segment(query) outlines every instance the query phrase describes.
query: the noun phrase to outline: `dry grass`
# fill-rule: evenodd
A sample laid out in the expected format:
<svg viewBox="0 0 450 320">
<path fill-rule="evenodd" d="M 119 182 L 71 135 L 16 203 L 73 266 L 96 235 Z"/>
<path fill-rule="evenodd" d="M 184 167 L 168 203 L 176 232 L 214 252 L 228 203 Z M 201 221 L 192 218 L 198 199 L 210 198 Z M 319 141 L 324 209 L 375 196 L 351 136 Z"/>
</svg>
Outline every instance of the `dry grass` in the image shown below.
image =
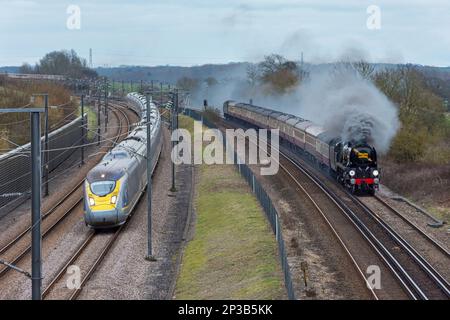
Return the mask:
<svg viewBox="0 0 450 320">
<path fill-rule="evenodd" d="M 194 239 L 187 246 L 180 275 L 177 282 L 176 295 L 177 299 L 281 299 L 285 298 L 285 291 L 281 273 L 275 240 L 262 210 L 254 196 L 250 193 L 248 187 L 236 171 L 230 166 L 218 165 L 202 165 L 196 201 L 197 220 Z"/>
<path fill-rule="evenodd" d="M 14 108 L 26 106 L 43 106 L 44 102 L 42 97 L 37 96 L 33 104 L 30 103 L 31 94 L 48 93 L 49 97 L 49 105 L 54 106 L 65 105 L 57 109 L 49 109 L 49 120 L 50 128 L 53 129 L 65 124 L 64 119 L 77 109 L 77 105 L 76 101 L 70 102 L 70 91 L 63 87 L 62 85 L 44 81 L 26 81 L 14 79 L 8 79 L 4 77 L 0 77 L 0 108 Z M 0 115 L 0 129 L 2 132 L 2 136 L 20 145 L 29 142 L 29 114 L 4 114 Z M 1 143 L 2 150 L 16 147 L 11 143 Z M 41 118 L 42 127 L 44 121 Z"/>
<path fill-rule="evenodd" d="M 450 221 L 450 163 L 440 164 L 433 164 L 421 162 L 417 163 L 399 164 L 392 161 L 385 160 L 381 162 L 382 174 L 382 183 L 394 191 L 416 202 L 432 211 L 440 217 Z"/>
<path fill-rule="evenodd" d="M 412 143 L 409 148 L 420 149 L 421 156 L 415 161 L 396 161 L 391 157 L 383 157 L 380 162 L 382 169 L 382 183 L 394 191 L 420 204 L 442 219 L 450 221 L 450 116 L 446 115 L 446 119 L 447 123 L 443 125 L 440 131 L 433 137 L 421 137 L 419 143 Z"/>
<path fill-rule="evenodd" d="M 178 280 L 175 294 L 178 299 L 282 299 L 286 298 L 282 273 L 280 268 L 276 242 L 261 207 L 245 182 L 232 165 L 201 165 L 197 188 L 195 203 L 197 218 L 194 237 L 187 246 Z M 193 132 L 193 122 L 191 118 L 180 116 L 180 126 Z"/>
</svg>

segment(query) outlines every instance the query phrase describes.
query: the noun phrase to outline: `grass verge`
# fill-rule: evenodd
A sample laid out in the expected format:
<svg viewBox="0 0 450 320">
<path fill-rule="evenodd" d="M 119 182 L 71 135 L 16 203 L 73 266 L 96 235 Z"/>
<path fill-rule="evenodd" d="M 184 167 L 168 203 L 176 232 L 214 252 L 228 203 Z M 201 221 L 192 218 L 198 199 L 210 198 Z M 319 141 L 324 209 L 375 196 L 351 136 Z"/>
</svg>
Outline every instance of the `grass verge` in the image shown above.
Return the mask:
<svg viewBox="0 0 450 320">
<path fill-rule="evenodd" d="M 84 112 L 87 113 L 88 121 L 88 126 L 87 137 L 88 141 L 91 141 L 95 138 L 97 129 L 97 112 L 94 111 L 94 106 L 85 106 L 85 108 Z M 77 112 L 77 116 L 81 116 L 81 108 L 79 108 Z"/>
<path fill-rule="evenodd" d="M 276 241 L 262 210 L 258 202 L 244 180 L 232 165 L 200 165 L 196 190 L 195 207 L 197 218 L 194 238 L 187 244 L 175 292 L 176 299 L 285 299 L 286 295 L 282 273 L 279 263 Z M 180 117 L 180 127 L 186 128 L 192 132 L 192 119 L 185 117 Z"/>
</svg>

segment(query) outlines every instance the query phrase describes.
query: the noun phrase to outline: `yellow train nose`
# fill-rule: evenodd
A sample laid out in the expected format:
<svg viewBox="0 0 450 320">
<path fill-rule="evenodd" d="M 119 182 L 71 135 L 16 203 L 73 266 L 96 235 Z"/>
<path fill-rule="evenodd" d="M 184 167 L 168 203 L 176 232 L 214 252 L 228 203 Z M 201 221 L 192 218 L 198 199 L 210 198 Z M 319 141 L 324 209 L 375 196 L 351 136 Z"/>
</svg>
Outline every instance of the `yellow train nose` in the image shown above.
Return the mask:
<svg viewBox="0 0 450 320">
<path fill-rule="evenodd" d="M 110 193 L 104 196 L 99 196 L 93 193 L 89 185 L 87 192 L 89 202 L 89 206 L 92 211 L 99 211 L 112 210 L 116 208 L 116 206 L 120 189 L 120 179 L 116 183 L 114 190 Z"/>
</svg>

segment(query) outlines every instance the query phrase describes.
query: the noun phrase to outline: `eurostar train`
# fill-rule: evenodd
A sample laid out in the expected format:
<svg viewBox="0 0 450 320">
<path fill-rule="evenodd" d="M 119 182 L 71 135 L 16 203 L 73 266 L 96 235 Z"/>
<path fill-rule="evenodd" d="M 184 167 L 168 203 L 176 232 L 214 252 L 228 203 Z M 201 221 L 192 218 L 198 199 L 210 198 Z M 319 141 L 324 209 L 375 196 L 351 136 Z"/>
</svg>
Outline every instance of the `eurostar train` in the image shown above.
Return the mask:
<svg viewBox="0 0 450 320">
<path fill-rule="evenodd" d="M 140 116 L 140 121 L 127 137 L 107 153 L 99 164 L 89 171 L 84 186 L 84 217 L 86 225 L 95 228 L 108 228 L 118 226 L 125 223 L 147 185 L 147 134 L 146 97 L 136 93 L 129 93 L 127 99 Z M 161 121 L 159 112 L 154 104 L 150 102 L 151 114 L 151 145 L 152 149 L 151 156 L 151 167 L 153 172 L 158 161 L 162 145 Z"/>
<path fill-rule="evenodd" d="M 298 151 L 309 155 L 322 166 L 326 168 L 342 184 L 354 193 L 358 191 L 373 195 L 379 187 L 380 173 L 377 164 L 377 154 L 375 148 L 365 140 L 355 141 L 342 141 L 340 137 L 308 120 L 293 115 L 264 108 L 249 104 L 226 101 L 223 106 L 224 117 L 227 119 L 241 121 L 253 127 L 269 129 L 279 129 L 281 139 L 296 147 Z"/>
</svg>

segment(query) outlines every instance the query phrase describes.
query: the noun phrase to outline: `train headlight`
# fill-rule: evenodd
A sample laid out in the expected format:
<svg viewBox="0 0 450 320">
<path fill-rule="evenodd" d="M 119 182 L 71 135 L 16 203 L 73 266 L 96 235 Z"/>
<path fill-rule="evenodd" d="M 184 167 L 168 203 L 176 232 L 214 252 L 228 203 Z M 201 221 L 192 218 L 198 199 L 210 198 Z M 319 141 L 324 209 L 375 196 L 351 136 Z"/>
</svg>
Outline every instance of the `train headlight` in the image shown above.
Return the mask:
<svg viewBox="0 0 450 320">
<path fill-rule="evenodd" d="M 112 195 L 110 202 L 112 203 L 110 204 L 115 204 L 117 200 L 117 196 L 115 195 L 113 197 Z"/>
<path fill-rule="evenodd" d="M 374 177 L 377 177 L 379 175 L 379 171 L 377 170 L 373 170 L 372 174 L 373 174 Z"/>
<path fill-rule="evenodd" d="M 95 200 L 93 198 L 89 197 L 89 204 L 90 206 L 94 206 L 95 204 Z"/>
<path fill-rule="evenodd" d="M 355 174 L 355 171 L 354 170 L 350 170 L 349 173 L 349 174 L 352 178 Z"/>
</svg>

